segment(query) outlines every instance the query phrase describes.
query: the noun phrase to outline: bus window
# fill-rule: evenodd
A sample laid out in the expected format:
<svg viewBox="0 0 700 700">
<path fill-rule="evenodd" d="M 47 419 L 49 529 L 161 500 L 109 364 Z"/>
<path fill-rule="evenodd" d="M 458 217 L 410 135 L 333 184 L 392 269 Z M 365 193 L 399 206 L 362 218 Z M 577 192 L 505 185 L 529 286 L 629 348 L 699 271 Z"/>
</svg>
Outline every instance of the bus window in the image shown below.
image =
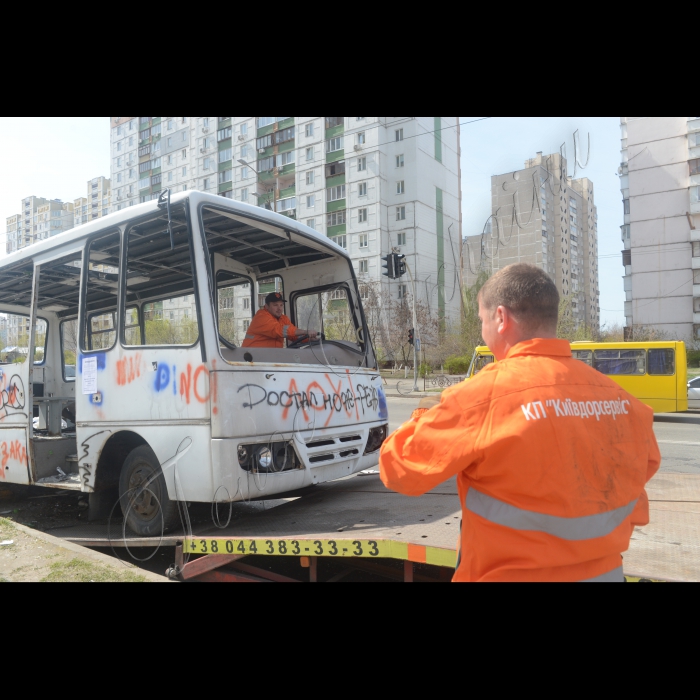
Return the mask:
<svg viewBox="0 0 700 700">
<path fill-rule="evenodd" d="M 90 317 L 89 328 L 90 339 L 89 344 L 89 350 L 109 350 L 114 346 L 116 339 L 116 335 L 115 318 L 116 312 L 111 312 L 113 313 L 94 315 Z"/>
<path fill-rule="evenodd" d="M 194 281 L 193 258 L 190 242 L 189 227 L 182 207 L 174 207 L 171 213 L 172 223 L 172 239 L 166 222 L 159 218 L 135 225 L 129 229 L 126 237 L 127 247 L 126 313 L 123 327 L 124 344 L 130 347 L 145 346 L 194 346 L 199 340 L 200 327 Z M 141 306 L 141 319 L 134 307 L 140 302 L 144 302 Z"/>
<path fill-rule="evenodd" d="M 60 326 L 62 352 L 63 370 L 63 377 L 65 381 L 70 382 L 75 381 L 76 373 L 78 330 L 78 320 L 63 321 Z"/>
<path fill-rule="evenodd" d="M 340 287 L 326 292 L 321 295 L 323 314 L 323 328 L 327 339 L 357 343 L 357 330 L 351 306 L 351 298 L 346 287 Z"/>
<path fill-rule="evenodd" d="M 358 345 L 358 328 L 352 308 L 348 290 L 344 285 L 328 289 L 299 294 L 294 300 L 296 325 L 302 328 L 321 331 L 325 334 L 327 340 L 344 341 Z"/>
<path fill-rule="evenodd" d="M 143 308 L 145 331 L 144 346 L 161 346 L 172 345 L 191 346 L 197 343 L 199 336 L 199 330 L 194 295 L 185 295 L 180 297 L 144 304 Z"/>
<path fill-rule="evenodd" d="M 640 376 L 646 374 L 646 352 L 643 350 L 616 350 L 599 350 L 594 352 L 594 368 L 605 375 L 616 376 Z"/>
<path fill-rule="evenodd" d="M 18 330 L 17 337 L 19 345 L 15 347 L 2 347 L 2 341 L 0 341 L 0 363 L 17 364 L 22 364 L 26 361 L 29 350 L 29 331 L 30 325 L 28 316 L 10 315 L 7 318 L 8 325 L 13 326 Z M 48 326 L 46 321 L 39 318 L 35 327 L 35 347 L 34 364 L 39 365 L 44 364 L 45 358 Z"/>
<path fill-rule="evenodd" d="M 138 346 L 142 344 L 140 320 L 138 307 L 126 308 L 125 329 L 125 344 Z"/>
<path fill-rule="evenodd" d="M 117 336 L 115 319 L 117 306 L 120 258 L 120 233 L 116 232 L 91 241 L 89 248 L 87 272 L 84 323 L 81 344 L 83 351 L 102 350 L 109 350 L 115 346 Z"/>
<path fill-rule="evenodd" d="M 223 347 L 237 348 L 242 346 L 247 331 L 252 320 L 252 304 L 253 286 L 251 280 L 228 271 L 219 271 L 217 275 L 218 302 L 217 307 L 220 342 Z"/>
<path fill-rule="evenodd" d="M 648 374 L 655 376 L 671 376 L 675 374 L 675 350 L 671 349 L 650 349 L 648 352 Z"/>
<path fill-rule="evenodd" d="M 477 358 L 474 370 L 474 374 L 476 375 L 486 367 L 491 364 L 495 362 L 494 356 L 490 355 L 481 355 L 477 357 Z"/>
<path fill-rule="evenodd" d="M 295 311 L 294 319 L 297 327 L 306 329 L 315 330 L 319 332 L 323 331 L 323 317 L 322 312 L 323 304 L 320 292 L 312 292 L 297 296 L 294 301 Z"/>
<path fill-rule="evenodd" d="M 279 276 L 273 276 L 268 278 L 258 280 L 256 284 L 257 292 L 257 310 L 264 308 L 266 297 L 272 293 L 280 293 L 284 298 L 284 284 L 282 278 Z M 288 313 L 287 309 L 284 313 Z"/>
<path fill-rule="evenodd" d="M 581 350 L 577 351 L 572 351 L 573 358 L 579 360 L 591 367 L 593 366 L 593 352 L 588 350 L 584 351 Z"/>
</svg>

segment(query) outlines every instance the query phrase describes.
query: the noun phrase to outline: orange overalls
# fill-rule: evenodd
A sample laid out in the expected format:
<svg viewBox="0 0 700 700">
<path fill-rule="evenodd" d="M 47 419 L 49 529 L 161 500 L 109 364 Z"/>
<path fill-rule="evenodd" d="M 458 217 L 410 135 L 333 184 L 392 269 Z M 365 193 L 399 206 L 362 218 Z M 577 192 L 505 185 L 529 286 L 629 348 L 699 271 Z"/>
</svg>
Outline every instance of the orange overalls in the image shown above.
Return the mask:
<svg viewBox="0 0 700 700">
<path fill-rule="evenodd" d="M 653 411 L 596 370 L 573 358 L 568 341 L 534 339 L 515 346 L 504 361 L 488 366 L 474 378 L 444 392 L 439 407 L 414 413 L 414 418 L 391 436 L 382 448 L 380 463 L 382 480 L 388 488 L 410 496 L 420 496 L 457 474 L 463 517 L 460 560 L 454 580 L 458 582 L 535 581 L 550 582 L 623 581 L 621 554 L 628 549 L 634 527 L 649 524 L 649 509 L 645 486 L 660 467 L 661 457 L 653 430 Z"/>
<path fill-rule="evenodd" d="M 297 340 L 296 334 L 298 330 L 287 316 L 283 315 L 279 320 L 265 309 L 261 309 L 255 316 L 246 333 L 246 338 L 243 343 L 242 348 L 284 348 L 284 341 L 289 340 L 293 342 Z"/>
</svg>

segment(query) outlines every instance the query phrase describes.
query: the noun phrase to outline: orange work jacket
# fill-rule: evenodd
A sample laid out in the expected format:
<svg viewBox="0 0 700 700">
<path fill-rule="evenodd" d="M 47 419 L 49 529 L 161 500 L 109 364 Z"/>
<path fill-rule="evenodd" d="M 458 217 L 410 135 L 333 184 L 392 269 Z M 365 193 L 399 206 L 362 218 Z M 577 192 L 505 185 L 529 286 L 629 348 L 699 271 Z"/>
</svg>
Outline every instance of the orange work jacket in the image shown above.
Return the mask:
<svg viewBox="0 0 700 700">
<path fill-rule="evenodd" d="M 628 549 L 634 527 L 649 524 L 649 509 L 645 486 L 659 469 L 661 457 L 653 430 L 653 411 L 603 375 L 572 356 L 569 342 L 556 340 L 531 340 L 514 346 L 504 361 L 488 366 L 474 378 L 444 392 L 439 405 L 415 417 L 391 436 L 382 448 L 380 463 L 382 481 L 389 488 L 412 497 L 422 495 L 456 474 L 463 515 L 460 559 L 454 580 L 458 582 L 537 581 L 556 582 L 623 581 L 621 554 Z"/>
<path fill-rule="evenodd" d="M 283 315 L 279 320 L 265 309 L 261 309 L 255 316 L 247 332 L 242 348 L 284 348 L 284 341 L 289 340 L 296 343 L 296 334 L 298 330 L 287 316 Z"/>
</svg>

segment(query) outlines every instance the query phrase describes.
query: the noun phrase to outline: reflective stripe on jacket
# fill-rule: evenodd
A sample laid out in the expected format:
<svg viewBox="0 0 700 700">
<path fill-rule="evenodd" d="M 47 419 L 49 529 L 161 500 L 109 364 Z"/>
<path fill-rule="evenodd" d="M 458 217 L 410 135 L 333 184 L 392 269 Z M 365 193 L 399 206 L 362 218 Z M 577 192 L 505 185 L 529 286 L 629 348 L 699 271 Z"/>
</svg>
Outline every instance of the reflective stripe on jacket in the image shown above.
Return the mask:
<svg viewBox="0 0 700 700">
<path fill-rule="evenodd" d="M 454 581 L 598 581 L 621 580 L 621 554 L 628 549 L 633 529 L 650 522 L 645 486 L 659 468 L 661 459 L 653 428 L 653 412 L 609 379 L 573 357 L 567 341 L 531 340 L 515 346 L 504 361 L 487 367 L 475 378 L 443 392 L 440 405 L 428 411 L 419 411 L 383 445 L 380 462 L 382 479 L 387 487 L 410 496 L 422 495 L 456 474 L 463 515 L 461 557 Z"/>
<path fill-rule="evenodd" d="M 293 342 L 297 340 L 296 334 L 298 329 L 294 326 L 289 318 L 283 315 L 279 320 L 265 309 L 261 309 L 255 316 L 246 333 L 246 337 L 243 343 L 242 348 L 283 348 L 286 340 Z"/>
</svg>

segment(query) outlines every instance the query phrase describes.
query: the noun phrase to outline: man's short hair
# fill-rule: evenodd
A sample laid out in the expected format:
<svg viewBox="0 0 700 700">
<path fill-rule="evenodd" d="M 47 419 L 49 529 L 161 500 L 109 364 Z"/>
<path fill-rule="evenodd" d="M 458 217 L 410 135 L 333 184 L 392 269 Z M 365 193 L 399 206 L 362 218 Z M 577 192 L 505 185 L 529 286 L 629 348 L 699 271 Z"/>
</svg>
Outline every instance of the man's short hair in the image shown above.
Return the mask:
<svg viewBox="0 0 700 700">
<path fill-rule="evenodd" d="M 489 279 L 479 293 L 479 300 L 484 307 L 493 313 L 500 305 L 509 309 L 519 322 L 534 330 L 542 326 L 557 326 L 559 313 L 560 295 L 553 280 L 541 269 L 531 264 L 517 263 L 502 269 Z"/>
</svg>

